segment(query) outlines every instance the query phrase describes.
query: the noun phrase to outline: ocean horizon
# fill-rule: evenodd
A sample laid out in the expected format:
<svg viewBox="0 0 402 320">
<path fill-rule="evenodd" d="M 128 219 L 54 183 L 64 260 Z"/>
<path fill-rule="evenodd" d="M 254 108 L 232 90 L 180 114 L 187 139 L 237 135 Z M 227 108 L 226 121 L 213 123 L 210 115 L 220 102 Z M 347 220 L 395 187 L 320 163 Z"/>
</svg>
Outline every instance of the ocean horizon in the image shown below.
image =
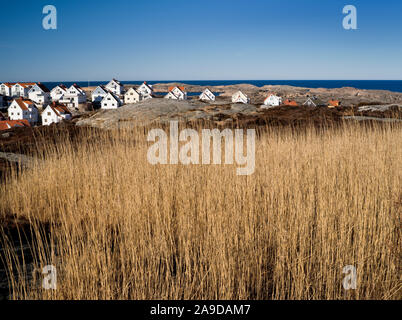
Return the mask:
<svg viewBox="0 0 402 320">
<path fill-rule="evenodd" d="M 386 90 L 396 92 L 402 92 L 402 80 L 150 80 L 152 81 L 147 80 L 148 84 L 179 82 L 191 85 L 210 86 L 232 85 L 243 84 L 250 84 L 258 87 L 262 87 L 266 85 L 286 85 L 298 87 L 315 88 L 323 88 L 330 89 L 334 88 L 351 87 L 359 89 L 374 90 Z M 110 81 L 106 80 L 104 81 L 65 81 L 41 82 L 44 84 L 51 90 L 56 86 L 62 83 L 67 86 L 69 86 L 75 83 L 82 87 L 104 85 Z M 131 81 L 121 81 L 121 83 L 139 85 L 144 81 L 137 81 L 133 80 Z"/>
</svg>

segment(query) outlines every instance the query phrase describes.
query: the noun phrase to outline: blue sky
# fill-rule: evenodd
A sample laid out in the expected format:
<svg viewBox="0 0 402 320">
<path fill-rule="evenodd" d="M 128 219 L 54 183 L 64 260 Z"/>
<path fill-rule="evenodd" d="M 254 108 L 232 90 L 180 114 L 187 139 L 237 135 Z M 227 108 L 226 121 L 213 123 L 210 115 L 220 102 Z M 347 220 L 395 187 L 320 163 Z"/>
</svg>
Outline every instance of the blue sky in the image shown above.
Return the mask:
<svg viewBox="0 0 402 320">
<path fill-rule="evenodd" d="M 402 0 L 375 1 L 369 0 L 207 0 L 151 0 L 107 0 L 67 0 L 25 0 L 17 2 L 1 0 L 0 81 L 68 81 L 105 80 L 115 77 L 121 80 L 196 80 L 273 79 L 277 80 L 302 79 L 383 79 L 402 80 Z M 349 3 L 357 7 L 358 30 L 345 30 L 342 26 L 342 8 Z M 42 25 L 42 8 L 50 3 L 57 8 L 58 30 L 43 30 Z"/>
</svg>

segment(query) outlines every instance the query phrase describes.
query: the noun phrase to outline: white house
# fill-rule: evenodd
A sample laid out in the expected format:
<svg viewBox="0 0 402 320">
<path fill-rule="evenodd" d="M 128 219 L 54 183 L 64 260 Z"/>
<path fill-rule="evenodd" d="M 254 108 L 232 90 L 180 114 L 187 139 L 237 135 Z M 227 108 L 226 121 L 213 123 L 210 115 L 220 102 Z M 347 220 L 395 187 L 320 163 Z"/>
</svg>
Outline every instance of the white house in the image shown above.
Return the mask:
<svg viewBox="0 0 402 320">
<path fill-rule="evenodd" d="M 67 120 L 71 119 L 72 115 L 71 113 L 66 106 L 53 102 L 53 104 L 47 106 L 44 110 L 41 115 L 42 119 L 42 125 L 49 125 L 53 123 L 57 123 L 63 120 Z"/>
<path fill-rule="evenodd" d="M 34 124 L 37 123 L 38 119 L 38 110 L 33 102 L 29 100 L 21 98 L 18 98 L 13 100 L 8 109 L 8 116 L 10 120 L 27 120 L 30 124 Z"/>
<path fill-rule="evenodd" d="M 34 83 L 17 83 L 13 85 L 11 89 L 11 95 L 14 97 L 19 97 L 28 98 L 28 94 L 30 89 L 36 84 Z"/>
<path fill-rule="evenodd" d="M 121 106 L 122 104 L 122 103 L 119 97 L 113 93 L 112 92 L 108 92 L 108 93 L 103 99 L 101 102 L 101 108 L 104 109 L 115 109 Z"/>
<path fill-rule="evenodd" d="M 50 92 L 48 88 L 46 86 L 39 82 L 39 83 L 33 85 L 29 91 L 28 94 L 29 99 L 36 103 L 36 104 L 43 105 L 48 104 L 50 101 Z"/>
<path fill-rule="evenodd" d="M 313 98 L 308 97 L 308 98 L 304 104 L 303 105 L 311 107 L 317 107 L 326 106 L 326 104 L 322 101 L 318 99 L 313 97 Z"/>
<path fill-rule="evenodd" d="M 272 93 L 268 95 L 268 96 L 264 101 L 264 105 L 267 106 L 280 106 L 282 103 L 282 98 Z"/>
<path fill-rule="evenodd" d="M 250 102 L 250 99 L 245 94 L 240 91 L 238 91 L 232 95 L 232 102 L 235 103 L 242 103 L 246 104 Z"/>
<path fill-rule="evenodd" d="M 152 85 L 147 84 L 147 82 L 142 83 L 137 89 L 138 93 L 142 96 L 143 100 L 145 100 L 152 97 L 153 93 L 153 89 Z"/>
<path fill-rule="evenodd" d="M 66 86 L 62 84 L 59 85 L 53 88 L 50 92 L 50 94 L 52 101 L 59 101 L 62 97 L 62 96 L 68 92 L 68 90 Z"/>
<path fill-rule="evenodd" d="M 14 83 L 2 83 L 0 86 L 0 94 L 11 97 L 12 95 L 12 86 L 16 84 Z"/>
<path fill-rule="evenodd" d="M 101 85 L 100 84 L 92 93 L 92 102 L 100 103 L 103 99 L 108 93 L 109 92 L 107 88 L 105 86 Z"/>
<path fill-rule="evenodd" d="M 62 104 L 66 105 L 67 107 L 74 108 L 78 108 L 80 104 L 86 103 L 86 94 L 78 85 L 74 84 L 68 88 L 67 93 L 63 95 L 59 101 Z"/>
<path fill-rule="evenodd" d="M 130 104 L 139 102 L 143 100 L 144 100 L 144 98 L 137 90 L 132 87 L 126 92 L 124 96 L 124 100 L 125 104 Z"/>
<path fill-rule="evenodd" d="M 179 87 L 175 86 L 177 87 L 170 87 L 169 90 L 168 94 L 164 97 L 167 99 L 179 100 L 183 100 L 187 99 L 187 94 L 184 88 L 185 87 Z"/>
<path fill-rule="evenodd" d="M 200 95 L 199 98 L 200 100 L 209 101 L 215 101 L 215 95 L 208 89 L 210 88 L 206 88 Z"/>
<path fill-rule="evenodd" d="M 114 79 L 113 79 L 106 85 L 106 89 L 107 89 L 116 95 L 120 96 L 124 94 L 124 87 L 118 80 Z"/>
</svg>

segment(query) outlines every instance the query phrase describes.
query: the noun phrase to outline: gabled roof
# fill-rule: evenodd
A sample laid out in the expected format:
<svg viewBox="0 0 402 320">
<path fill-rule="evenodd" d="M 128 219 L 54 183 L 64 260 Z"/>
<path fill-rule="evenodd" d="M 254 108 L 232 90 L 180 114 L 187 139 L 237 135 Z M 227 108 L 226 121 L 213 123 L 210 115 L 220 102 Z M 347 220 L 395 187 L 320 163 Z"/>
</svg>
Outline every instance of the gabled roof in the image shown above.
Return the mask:
<svg viewBox="0 0 402 320">
<path fill-rule="evenodd" d="M 32 105 L 33 103 L 32 101 L 28 99 L 18 98 L 13 100 L 19 105 L 22 110 L 26 111 L 28 110 L 28 106 Z"/>
<path fill-rule="evenodd" d="M 48 88 L 43 84 L 40 82 L 39 81 L 36 85 L 44 92 L 50 92 Z"/>
<path fill-rule="evenodd" d="M 242 91 L 239 90 L 233 94 L 233 96 L 237 94 L 239 94 L 243 96 L 247 99 L 248 99 L 247 95 L 242 92 Z"/>
<path fill-rule="evenodd" d="M 72 87 L 76 89 L 81 93 L 85 93 L 84 92 L 81 88 L 81 87 L 74 83 L 75 84 L 71 85 L 69 89 Z"/>
<path fill-rule="evenodd" d="M 313 99 L 309 97 L 304 104 L 304 105 L 308 104 L 309 101 L 313 103 L 316 106 L 321 106 L 326 104 L 321 100 L 319 99 Z"/>
<path fill-rule="evenodd" d="M 108 85 L 112 82 L 114 82 L 121 86 L 122 86 L 121 82 L 113 78 L 110 82 L 109 80 L 109 83 L 106 85 Z"/>
<path fill-rule="evenodd" d="M 6 130 L 15 127 L 30 127 L 28 120 L 2 120 L 4 121 L 0 121 L 0 130 Z"/>
<path fill-rule="evenodd" d="M 268 94 L 264 101 L 265 101 L 272 96 L 274 96 L 280 98 L 276 93 L 268 93 Z"/>
<path fill-rule="evenodd" d="M 17 83 L 4 82 L 6 83 L 1 83 L 10 88 L 16 84 Z"/>
<path fill-rule="evenodd" d="M 133 87 L 129 88 L 126 92 L 125 95 L 131 91 L 131 90 L 135 90 L 133 91 L 140 95 L 140 91 L 139 93 L 138 90 Z"/>
<path fill-rule="evenodd" d="M 57 116 L 65 115 L 66 114 L 70 114 L 71 116 L 71 113 L 67 107 L 65 105 L 54 102 L 50 105 L 47 106 L 49 107 L 55 112 Z"/>
<path fill-rule="evenodd" d="M 93 92 L 97 90 L 99 88 L 100 88 L 106 93 L 110 92 L 109 89 L 108 89 L 103 85 L 99 85 L 98 88 L 97 86 Z"/>
<path fill-rule="evenodd" d="M 72 86 L 73 87 L 75 87 L 77 89 L 82 90 L 81 87 L 74 83 Z"/>
<path fill-rule="evenodd" d="M 167 90 L 172 91 L 176 88 L 177 88 L 184 93 L 185 93 L 185 87 L 181 86 L 172 86 Z"/>
<path fill-rule="evenodd" d="M 120 103 L 121 102 L 120 98 L 116 96 L 113 92 L 108 91 L 108 93 L 102 100 L 102 101 L 107 97 L 110 95 L 111 96 L 115 99 L 115 101 Z"/>
<path fill-rule="evenodd" d="M 153 90 L 152 86 L 148 85 L 146 81 L 144 81 L 142 85 L 141 83 L 140 87 L 143 85 L 144 85 L 150 89 L 152 92 Z"/>
<path fill-rule="evenodd" d="M 54 87 L 51 91 L 55 90 L 55 89 L 59 88 L 64 91 L 66 91 L 69 89 L 63 84 L 59 84 L 58 86 Z"/>
<path fill-rule="evenodd" d="M 16 85 L 17 85 L 17 84 L 25 88 L 31 87 L 35 85 L 35 83 L 31 83 L 25 82 L 27 83 L 19 82 L 17 83 L 13 84 Z"/>
<path fill-rule="evenodd" d="M 215 94 L 208 88 L 205 88 L 201 94 L 200 95 L 200 99 L 201 97 L 201 96 L 205 95 L 208 96 L 207 93 L 208 92 L 214 96 L 215 98 Z"/>
</svg>

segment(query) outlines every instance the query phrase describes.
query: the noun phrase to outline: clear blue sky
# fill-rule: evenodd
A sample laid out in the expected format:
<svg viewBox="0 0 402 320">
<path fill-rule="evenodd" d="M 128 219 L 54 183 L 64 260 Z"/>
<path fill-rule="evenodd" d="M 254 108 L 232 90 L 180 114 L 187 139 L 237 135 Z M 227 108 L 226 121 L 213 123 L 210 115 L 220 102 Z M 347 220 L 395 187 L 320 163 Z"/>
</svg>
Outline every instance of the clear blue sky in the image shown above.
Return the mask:
<svg viewBox="0 0 402 320">
<path fill-rule="evenodd" d="M 24 0 L 17 2 L 1 0 L 0 39 L 0 81 L 71 81 L 106 80 L 115 77 L 121 80 L 165 80 L 304 79 L 402 79 L 402 0 L 373 1 L 369 0 L 195 0 L 126 0 L 67 0 Z M 42 27 L 42 8 L 48 4 L 55 5 L 58 11 L 58 29 L 46 31 Z M 348 4 L 357 6 L 358 30 L 344 30 L 342 26 L 342 8 Z"/>
</svg>

